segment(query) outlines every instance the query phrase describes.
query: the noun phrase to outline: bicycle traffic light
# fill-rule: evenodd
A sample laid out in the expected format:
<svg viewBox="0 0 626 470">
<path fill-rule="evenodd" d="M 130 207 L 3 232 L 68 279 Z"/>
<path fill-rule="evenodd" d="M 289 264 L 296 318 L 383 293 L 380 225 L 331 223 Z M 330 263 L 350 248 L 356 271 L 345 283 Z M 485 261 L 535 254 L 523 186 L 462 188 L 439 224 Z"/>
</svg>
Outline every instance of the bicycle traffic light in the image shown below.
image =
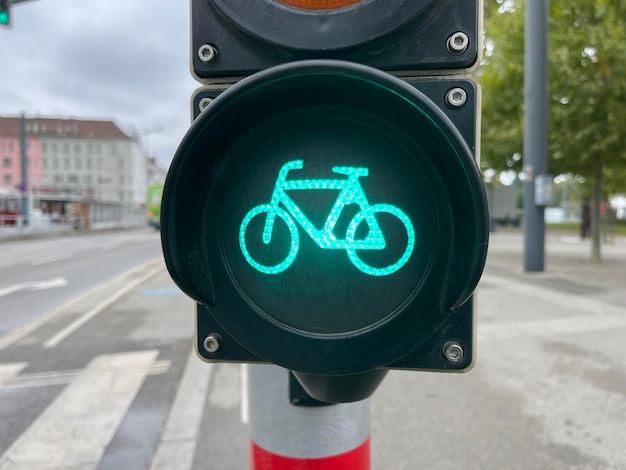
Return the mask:
<svg viewBox="0 0 626 470">
<path fill-rule="evenodd" d="M 7 27 L 11 27 L 11 12 L 12 0 L 0 0 L 0 26 Z"/>
<path fill-rule="evenodd" d="M 477 62 L 478 2 L 382 0 L 192 0 L 192 69 L 197 78 L 209 86 L 199 89 L 192 99 L 195 120 L 174 156 L 165 184 L 162 209 L 162 243 L 167 269 L 180 288 L 197 302 L 197 342 L 199 354 L 207 361 L 268 362 L 290 369 L 309 395 L 325 402 L 355 401 L 371 395 L 389 369 L 467 371 L 474 360 L 474 310 L 472 295 L 484 267 L 488 238 L 488 213 L 483 184 L 475 161 L 477 85 L 458 73 Z M 227 88 L 215 87 L 218 82 L 238 82 Z M 421 74 L 437 69 L 437 78 Z"/>
</svg>

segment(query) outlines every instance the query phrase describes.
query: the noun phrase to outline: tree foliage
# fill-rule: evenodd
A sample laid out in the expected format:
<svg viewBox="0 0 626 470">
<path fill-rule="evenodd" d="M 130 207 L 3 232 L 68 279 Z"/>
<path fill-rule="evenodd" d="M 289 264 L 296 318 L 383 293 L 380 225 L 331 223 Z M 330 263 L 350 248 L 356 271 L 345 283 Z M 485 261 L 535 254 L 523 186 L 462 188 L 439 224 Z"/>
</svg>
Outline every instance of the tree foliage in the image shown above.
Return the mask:
<svg viewBox="0 0 626 470">
<path fill-rule="evenodd" d="M 593 181 L 596 162 L 600 158 L 606 183 L 616 189 L 626 183 L 623 170 L 626 166 L 626 52 L 626 0 L 551 0 L 549 4 L 550 124 L 549 168 L 553 174 L 572 173 Z M 511 156 L 523 153 L 524 29 L 524 2 L 520 0 L 485 0 L 485 60 L 480 72 L 483 91 L 482 159 L 483 165 L 499 169 L 515 168 L 521 171 L 521 161 L 515 161 Z"/>
<path fill-rule="evenodd" d="M 626 190 L 626 0 L 547 0 L 549 5 L 549 106 L 550 118 L 548 163 L 549 171 L 554 174 L 571 174 L 583 177 L 587 183 L 587 191 L 593 196 L 592 259 L 600 260 L 599 209 L 601 200 L 606 198 L 608 189 L 611 193 Z M 500 170 L 512 168 L 520 172 L 523 159 L 516 157 L 523 153 L 524 58 L 524 0 L 485 0 L 485 47 L 484 62 L 480 72 L 483 91 L 481 166 Z"/>
</svg>

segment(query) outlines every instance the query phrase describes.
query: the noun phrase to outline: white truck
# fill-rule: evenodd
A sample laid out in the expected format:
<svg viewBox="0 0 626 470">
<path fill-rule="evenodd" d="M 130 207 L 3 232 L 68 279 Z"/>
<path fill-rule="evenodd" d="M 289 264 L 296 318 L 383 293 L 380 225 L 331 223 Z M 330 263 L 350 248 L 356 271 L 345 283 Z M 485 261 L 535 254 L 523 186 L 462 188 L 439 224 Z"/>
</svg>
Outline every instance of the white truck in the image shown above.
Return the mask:
<svg viewBox="0 0 626 470">
<path fill-rule="evenodd" d="M 487 186 L 486 190 L 489 210 L 490 220 L 492 224 L 504 226 L 510 225 L 516 227 L 520 226 L 521 222 L 522 212 L 518 206 L 518 202 L 520 195 L 520 189 L 515 186 Z"/>
</svg>

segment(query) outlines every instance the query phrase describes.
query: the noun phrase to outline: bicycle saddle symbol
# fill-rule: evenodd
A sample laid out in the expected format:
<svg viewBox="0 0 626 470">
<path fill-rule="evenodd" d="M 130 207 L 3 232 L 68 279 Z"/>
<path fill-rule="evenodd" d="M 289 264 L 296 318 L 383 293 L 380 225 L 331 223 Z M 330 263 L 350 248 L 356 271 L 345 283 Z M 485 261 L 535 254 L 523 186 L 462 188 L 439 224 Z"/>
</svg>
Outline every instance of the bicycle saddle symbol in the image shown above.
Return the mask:
<svg viewBox="0 0 626 470">
<path fill-rule="evenodd" d="M 260 272 L 268 274 L 277 274 L 286 270 L 294 261 L 299 249 L 299 236 L 296 221 L 321 249 L 345 249 L 350 260 L 356 268 L 366 274 L 374 276 L 385 276 L 396 272 L 410 259 L 415 243 L 415 233 L 411 222 L 407 215 L 397 207 L 387 204 L 369 205 L 363 189 L 358 180 L 362 176 L 367 176 L 370 171 L 366 168 L 337 166 L 332 168 L 333 172 L 342 175 L 347 175 L 347 179 L 314 179 L 286 180 L 289 171 L 303 168 L 303 160 L 294 160 L 284 164 L 279 171 L 270 203 L 258 205 L 249 211 L 244 217 L 239 230 L 239 242 L 242 253 L 249 264 Z M 275 222 L 277 217 L 287 225 L 291 236 L 291 245 L 287 257 L 277 265 L 267 266 L 256 261 L 250 253 L 246 244 L 246 231 L 253 217 L 267 213 L 262 236 L 263 243 L 267 245 L 271 240 Z M 360 259 L 357 254 L 360 250 L 367 251 L 386 249 L 386 242 L 375 215 L 381 213 L 387 213 L 399 219 L 406 229 L 407 245 L 401 257 L 394 263 L 385 267 L 372 267 Z M 330 190 L 339 190 L 339 194 L 322 228 L 318 230 L 298 206 L 285 192 L 291 190 Z M 349 223 L 344 239 L 337 238 L 333 231 L 344 208 L 350 204 L 357 204 L 360 210 Z M 357 229 L 365 221 L 369 230 L 365 239 L 355 239 Z"/>
</svg>

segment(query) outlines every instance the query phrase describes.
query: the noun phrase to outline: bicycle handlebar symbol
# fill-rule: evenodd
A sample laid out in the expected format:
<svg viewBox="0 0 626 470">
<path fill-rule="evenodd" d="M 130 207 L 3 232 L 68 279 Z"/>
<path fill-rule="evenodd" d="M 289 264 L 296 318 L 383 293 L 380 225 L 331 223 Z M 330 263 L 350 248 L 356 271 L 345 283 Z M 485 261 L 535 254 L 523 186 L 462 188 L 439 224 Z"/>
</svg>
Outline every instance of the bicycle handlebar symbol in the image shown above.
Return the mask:
<svg viewBox="0 0 626 470">
<path fill-rule="evenodd" d="M 285 271 L 294 261 L 299 249 L 299 236 L 296 221 L 321 249 L 345 249 L 350 260 L 356 268 L 366 274 L 374 276 L 385 276 L 396 272 L 410 259 L 415 243 L 415 233 L 411 222 L 407 215 L 397 207 L 387 204 L 369 205 L 358 178 L 370 174 L 367 168 L 337 166 L 332 168 L 333 173 L 347 175 L 347 179 L 316 179 L 286 180 L 289 171 L 303 168 L 303 160 L 294 160 L 284 164 L 279 171 L 270 203 L 256 206 L 245 215 L 241 224 L 239 234 L 239 242 L 242 253 L 249 264 L 262 273 L 275 274 Z M 255 216 L 267 213 L 262 236 L 263 243 L 267 245 L 271 240 L 275 222 L 277 217 L 287 225 L 291 236 L 291 245 L 287 257 L 281 262 L 273 266 L 266 266 L 253 259 L 246 245 L 246 229 Z M 387 213 L 399 219 L 406 229 L 407 246 L 399 260 L 388 266 L 379 268 L 370 266 L 361 260 L 357 254 L 357 250 L 383 250 L 386 246 L 385 238 L 375 217 L 378 213 Z M 339 194 L 322 228 L 317 229 L 285 191 L 292 190 L 328 190 L 330 189 L 340 190 Z M 333 231 L 343 209 L 350 204 L 357 204 L 360 209 L 349 224 L 344 239 L 337 238 Z M 366 223 L 369 230 L 365 239 L 355 239 L 357 229 L 362 222 Z"/>
</svg>

